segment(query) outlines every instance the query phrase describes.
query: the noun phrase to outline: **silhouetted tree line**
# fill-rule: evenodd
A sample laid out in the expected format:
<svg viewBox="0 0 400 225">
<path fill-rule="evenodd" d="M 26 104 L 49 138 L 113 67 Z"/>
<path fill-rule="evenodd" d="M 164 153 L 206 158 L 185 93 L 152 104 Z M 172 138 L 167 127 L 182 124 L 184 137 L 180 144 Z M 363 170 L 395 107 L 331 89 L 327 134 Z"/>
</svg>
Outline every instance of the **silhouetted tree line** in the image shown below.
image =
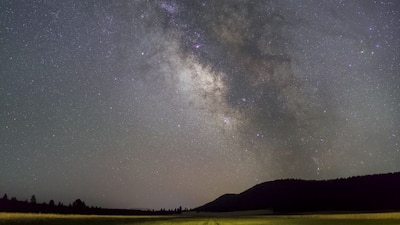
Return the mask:
<svg viewBox="0 0 400 225">
<path fill-rule="evenodd" d="M 384 174 L 360 176 L 330 180 L 307 180 L 291 179 L 271 181 L 259 184 L 239 194 L 226 194 L 213 201 L 195 209 L 197 211 L 225 212 L 230 211 L 239 211 L 268 209 L 276 213 L 319 212 L 342 212 L 393 211 L 400 211 L 400 172 Z"/>
<path fill-rule="evenodd" d="M 56 205 L 54 200 L 51 200 L 47 203 L 38 203 L 35 195 L 32 195 L 30 201 L 26 200 L 22 201 L 17 200 L 16 197 L 9 198 L 7 194 L 4 194 L 0 201 L 0 212 L 12 212 L 35 213 L 45 213 L 68 214 L 75 214 L 98 215 L 162 215 L 179 214 L 183 212 L 182 207 L 176 209 L 170 210 L 163 209 L 157 210 L 146 210 L 124 209 L 110 209 L 91 206 L 92 207 L 87 206 L 85 202 L 80 199 L 75 200 L 72 204 L 66 205 L 59 201 Z"/>
</svg>

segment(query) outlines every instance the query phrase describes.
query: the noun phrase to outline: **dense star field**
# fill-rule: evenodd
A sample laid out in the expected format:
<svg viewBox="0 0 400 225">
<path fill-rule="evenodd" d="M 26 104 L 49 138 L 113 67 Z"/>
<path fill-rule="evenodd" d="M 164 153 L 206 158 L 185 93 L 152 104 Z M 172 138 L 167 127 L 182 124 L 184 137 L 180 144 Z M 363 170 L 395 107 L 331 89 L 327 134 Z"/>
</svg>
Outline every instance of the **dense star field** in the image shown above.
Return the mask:
<svg viewBox="0 0 400 225">
<path fill-rule="evenodd" d="M 225 193 L 238 193 L 260 182 L 284 178 L 323 179 L 377 173 L 400 171 L 400 1 L 288 1 L 241 1 L 237 0 L 199 1 L 167 0 L 131 1 L 31 0 L 11 1 L 1 0 L 0 6 L 0 192 L 22 199 L 36 195 L 38 202 L 53 200 L 68 203 L 79 197 L 89 205 L 124 208 L 154 208 L 197 207 Z"/>
</svg>

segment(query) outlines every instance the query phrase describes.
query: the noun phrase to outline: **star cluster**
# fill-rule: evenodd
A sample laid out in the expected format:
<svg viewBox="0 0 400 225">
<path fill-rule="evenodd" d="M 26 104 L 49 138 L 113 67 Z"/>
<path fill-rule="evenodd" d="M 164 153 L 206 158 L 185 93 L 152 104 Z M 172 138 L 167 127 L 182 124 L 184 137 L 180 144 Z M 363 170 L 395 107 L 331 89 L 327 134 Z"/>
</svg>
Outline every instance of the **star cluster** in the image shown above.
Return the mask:
<svg viewBox="0 0 400 225">
<path fill-rule="evenodd" d="M 323 179 L 375 173 L 392 172 L 400 170 L 400 6 L 398 1 L 190 1 L 168 0 L 140 1 L 1 1 L 0 9 L 0 191 L 23 198 L 35 194 L 39 201 L 57 200 L 69 203 L 78 197 L 93 205 L 123 208 L 155 208 L 196 207 L 228 192 L 238 193 L 262 181 L 287 178 Z"/>
</svg>

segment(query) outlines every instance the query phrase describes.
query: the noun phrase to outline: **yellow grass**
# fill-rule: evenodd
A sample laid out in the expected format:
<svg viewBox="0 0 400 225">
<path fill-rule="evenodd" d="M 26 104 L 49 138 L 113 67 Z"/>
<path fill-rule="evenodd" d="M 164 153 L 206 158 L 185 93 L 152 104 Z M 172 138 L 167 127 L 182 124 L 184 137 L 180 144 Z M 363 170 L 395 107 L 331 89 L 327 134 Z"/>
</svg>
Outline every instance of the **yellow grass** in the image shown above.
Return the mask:
<svg viewBox="0 0 400 225">
<path fill-rule="evenodd" d="M 147 225 L 152 224 L 160 225 L 164 224 L 183 225 L 196 225 L 201 224 L 210 225 L 214 224 L 225 225 L 315 225 L 329 224 L 334 225 L 338 224 L 343 225 L 365 225 L 369 224 L 374 225 L 400 225 L 400 212 L 395 213 L 376 213 L 354 214 L 324 214 L 302 215 L 279 216 L 271 215 L 240 215 L 236 214 L 232 215 L 224 214 L 201 215 L 201 213 L 197 215 L 165 216 L 109 216 L 87 215 L 71 215 L 49 214 L 15 213 L 0 213 L 0 225 L 17 224 L 38 224 L 45 225 L 56 224 L 60 225 L 69 224 L 83 224 L 88 225 L 92 224 L 103 225 Z"/>
</svg>

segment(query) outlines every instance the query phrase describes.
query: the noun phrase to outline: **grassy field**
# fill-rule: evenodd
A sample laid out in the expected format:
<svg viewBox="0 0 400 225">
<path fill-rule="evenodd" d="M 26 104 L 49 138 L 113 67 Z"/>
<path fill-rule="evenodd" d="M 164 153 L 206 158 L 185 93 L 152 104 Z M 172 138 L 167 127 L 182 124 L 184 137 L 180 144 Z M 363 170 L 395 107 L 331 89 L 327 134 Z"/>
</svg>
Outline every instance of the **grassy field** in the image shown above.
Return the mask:
<svg viewBox="0 0 400 225">
<path fill-rule="evenodd" d="M 321 215 L 284 216 L 237 216 L 233 217 L 223 216 L 160 216 L 92 216 L 70 215 L 40 214 L 6 213 L 0 213 L 0 224 L 22 224 L 65 225 L 84 224 L 89 225 L 93 224 L 104 225 L 129 225 L 140 224 L 144 225 L 149 224 L 162 225 L 160 224 L 189 225 L 277 225 L 337 225 L 356 225 L 360 224 L 367 225 L 369 224 L 374 225 L 400 225 L 400 213 L 359 214 L 343 214 Z"/>
</svg>

